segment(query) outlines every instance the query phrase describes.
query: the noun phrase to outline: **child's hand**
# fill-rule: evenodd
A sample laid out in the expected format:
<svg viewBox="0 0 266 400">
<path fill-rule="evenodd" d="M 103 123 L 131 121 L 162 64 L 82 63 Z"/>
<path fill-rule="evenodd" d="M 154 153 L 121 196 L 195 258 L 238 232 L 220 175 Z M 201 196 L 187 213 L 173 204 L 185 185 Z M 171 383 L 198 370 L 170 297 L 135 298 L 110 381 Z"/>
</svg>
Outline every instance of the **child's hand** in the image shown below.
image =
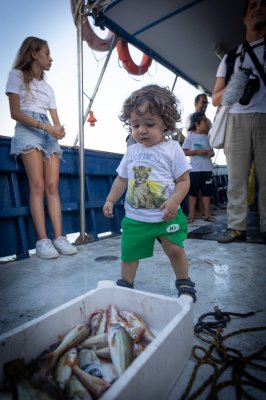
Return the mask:
<svg viewBox="0 0 266 400">
<path fill-rule="evenodd" d="M 177 213 L 178 207 L 178 205 L 175 200 L 174 200 L 170 198 L 164 202 L 160 207 L 160 210 L 164 210 L 164 213 L 162 219 L 165 221 L 169 221 L 175 217 Z"/>
<path fill-rule="evenodd" d="M 209 157 L 213 157 L 215 154 L 213 149 L 211 148 L 209 149 L 208 150 L 208 155 Z"/>
<path fill-rule="evenodd" d="M 204 155 L 202 156 L 207 155 L 208 155 L 208 150 L 206 149 L 198 149 L 197 151 L 197 155 Z"/>
<path fill-rule="evenodd" d="M 109 201 L 106 201 L 103 207 L 103 212 L 105 216 L 109 218 L 113 217 L 113 209 L 114 205 L 113 202 Z"/>
</svg>

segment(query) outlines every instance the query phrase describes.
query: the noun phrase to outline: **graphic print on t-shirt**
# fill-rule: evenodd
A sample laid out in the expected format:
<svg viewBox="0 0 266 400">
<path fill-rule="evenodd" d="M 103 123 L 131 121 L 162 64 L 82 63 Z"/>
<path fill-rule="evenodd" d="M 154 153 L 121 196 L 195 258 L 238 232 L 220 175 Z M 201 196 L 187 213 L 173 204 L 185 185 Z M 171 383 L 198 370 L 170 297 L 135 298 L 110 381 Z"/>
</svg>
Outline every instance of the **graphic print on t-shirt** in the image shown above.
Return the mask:
<svg viewBox="0 0 266 400">
<path fill-rule="evenodd" d="M 134 208 L 147 208 L 145 209 L 158 208 L 167 198 L 164 196 L 166 189 L 169 186 L 164 186 L 160 183 L 149 180 L 150 173 L 152 172 L 152 168 L 148 166 L 136 166 L 136 165 L 132 168 L 134 179 L 130 180 L 129 185 L 129 189 L 127 195 L 127 200 L 130 205 Z"/>
<path fill-rule="evenodd" d="M 194 134 L 192 138 L 193 138 L 193 141 L 192 141 L 194 148 L 194 150 L 201 149 L 206 149 L 208 145 L 208 137 L 205 135 L 199 135 Z"/>
</svg>

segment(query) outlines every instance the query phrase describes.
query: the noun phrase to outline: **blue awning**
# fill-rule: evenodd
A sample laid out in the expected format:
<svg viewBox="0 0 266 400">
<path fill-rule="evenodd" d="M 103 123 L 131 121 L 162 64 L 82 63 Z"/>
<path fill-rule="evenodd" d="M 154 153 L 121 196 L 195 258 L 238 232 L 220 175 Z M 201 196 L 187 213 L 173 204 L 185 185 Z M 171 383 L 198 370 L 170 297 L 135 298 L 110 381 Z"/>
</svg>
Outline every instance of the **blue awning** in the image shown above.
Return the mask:
<svg viewBox="0 0 266 400">
<path fill-rule="evenodd" d="M 144 52 L 177 75 L 209 94 L 211 93 L 214 85 L 216 72 L 219 62 L 217 52 L 221 56 L 244 40 L 245 32 L 243 21 L 243 0 L 119 0 L 114 0 L 104 9 L 99 12 L 99 20 L 101 24 Z"/>
</svg>

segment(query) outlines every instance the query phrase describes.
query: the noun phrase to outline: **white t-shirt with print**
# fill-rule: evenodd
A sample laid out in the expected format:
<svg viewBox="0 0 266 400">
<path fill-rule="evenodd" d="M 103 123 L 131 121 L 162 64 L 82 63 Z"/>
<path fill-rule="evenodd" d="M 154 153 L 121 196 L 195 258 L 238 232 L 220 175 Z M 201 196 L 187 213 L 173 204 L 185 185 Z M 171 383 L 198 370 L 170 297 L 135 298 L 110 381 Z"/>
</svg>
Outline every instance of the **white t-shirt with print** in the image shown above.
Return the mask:
<svg viewBox="0 0 266 400">
<path fill-rule="evenodd" d="M 195 133 L 191 132 L 189 136 L 187 136 L 183 144 L 182 148 L 185 149 L 189 150 L 206 149 L 206 150 L 211 148 L 208 135 L 204 134 Z M 189 157 L 191 166 L 193 172 L 207 171 L 211 171 L 213 170 L 213 166 L 211 158 L 207 155 L 194 155 Z"/>
<path fill-rule="evenodd" d="M 8 80 L 6 86 L 6 94 L 10 93 L 14 93 L 19 95 L 20 101 L 20 107 L 21 111 L 28 111 L 37 112 L 42 114 L 46 114 L 48 109 L 56 109 L 56 104 L 55 97 L 53 89 L 45 80 L 41 80 L 33 79 L 30 83 L 29 87 L 31 91 L 27 91 L 24 83 L 22 78 L 22 74 L 20 70 L 16 69 L 12 69 L 9 74 Z"/>
<path fill-rule="evenodd" d="M 150 147 L 137 143 L 128 147 L 126 152 L 117 169 L 118 175 L 123 178 L 128 179 L 128 186 L 126 194 L 125 206 L 126 216 L 137 221 L 148 222 L 161 222 L 164 211 L 159 211 L 160 205 L 167 200 L 174 190 L 176 185 L 175 180 L 187 171 L 190 170 L 190 166 L 179 143 L 173 140 L 169 140 Z"/>
</svg>

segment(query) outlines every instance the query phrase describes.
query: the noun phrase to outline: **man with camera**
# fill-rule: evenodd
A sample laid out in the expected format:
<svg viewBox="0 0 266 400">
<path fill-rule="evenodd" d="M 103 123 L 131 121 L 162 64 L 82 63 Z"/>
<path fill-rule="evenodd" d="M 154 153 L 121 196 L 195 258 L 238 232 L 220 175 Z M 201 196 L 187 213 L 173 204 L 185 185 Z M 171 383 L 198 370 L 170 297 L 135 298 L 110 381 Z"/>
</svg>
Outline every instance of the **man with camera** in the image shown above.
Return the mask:
<svg viewBox="0 0 266 400">
<path fill-rule="evenodd" d="M 246 28 L 246 40 L 236 50 L 234 59 L 233 72 L 242 71 L 248 79 L 245 88 L 240 97 L 230 108 L 227 121 L 224 150 L 226 156 L 228 175 L 228 186 L 227 195 L 228 199 L 227 212 L 227 230 L 218 240 L 221 244 L 246 239 L 248 204 L 248 179 L 252 162 L 254 161 L 256 173 L 259 183 L 259 199 L 260 229 L 266 242 L 266 121 L 266 0 L 247 0 L 244 9 L 244 24 Z M 213 106 L 220 106 L 227 82 L 228 63 L 226 63 L 227 54 L 225 55 L 218 68 L 216 76 L 216 81 L 212 96 Z"/>
</svg>

